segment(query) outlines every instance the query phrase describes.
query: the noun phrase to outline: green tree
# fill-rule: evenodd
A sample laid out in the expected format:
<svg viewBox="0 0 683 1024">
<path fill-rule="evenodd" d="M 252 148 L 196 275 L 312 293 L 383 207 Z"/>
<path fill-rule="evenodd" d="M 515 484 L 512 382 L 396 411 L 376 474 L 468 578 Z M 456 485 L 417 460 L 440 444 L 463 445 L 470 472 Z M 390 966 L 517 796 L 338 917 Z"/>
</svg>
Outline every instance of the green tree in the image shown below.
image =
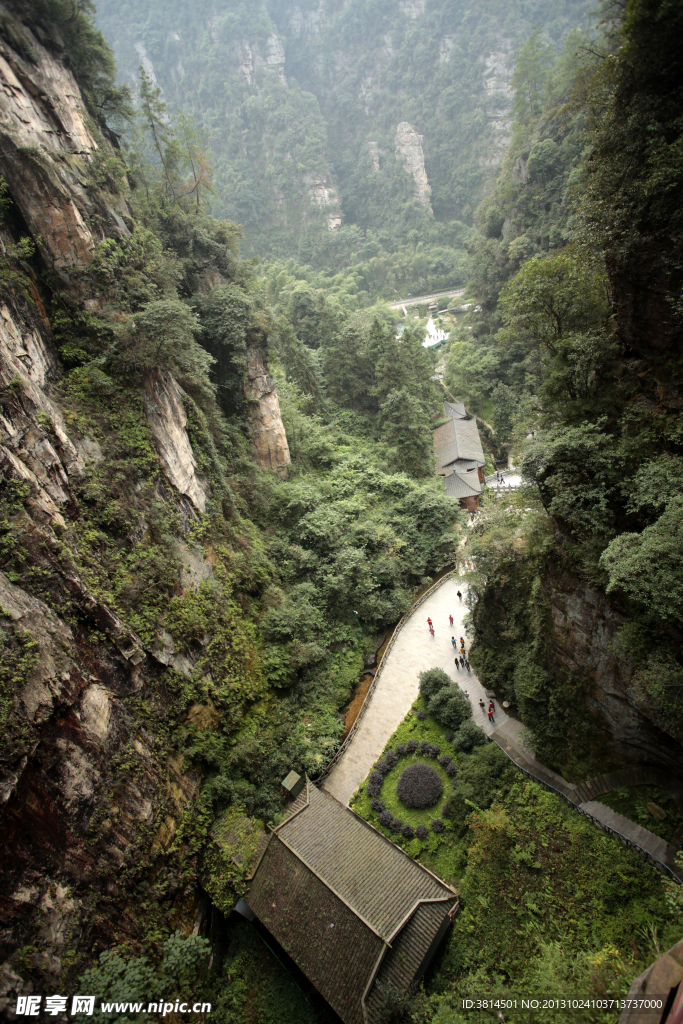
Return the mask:
<svg viewBox="0 0 683 1024">
<path fill-rule="evenodd" d="M 472 712 L 470 701 L 464 694 L 456 682 L 440 689 L 429 699 L 427 707 L 430 714 L 443 725 L 454 730 L 458 729 L 467 719 L 471 718 Z"/>
<path fill-rule="evenodd" d="M 542 40 L 542 28 L 535 28 L 530 34 L 528 39 L 517 54 L 511 82 L 514 96 L 512 109 L 519 121 L 526 125 L 539 116 L 542 110 L 547 79 L 553 60 L 553 48 Z"/>
</svg>

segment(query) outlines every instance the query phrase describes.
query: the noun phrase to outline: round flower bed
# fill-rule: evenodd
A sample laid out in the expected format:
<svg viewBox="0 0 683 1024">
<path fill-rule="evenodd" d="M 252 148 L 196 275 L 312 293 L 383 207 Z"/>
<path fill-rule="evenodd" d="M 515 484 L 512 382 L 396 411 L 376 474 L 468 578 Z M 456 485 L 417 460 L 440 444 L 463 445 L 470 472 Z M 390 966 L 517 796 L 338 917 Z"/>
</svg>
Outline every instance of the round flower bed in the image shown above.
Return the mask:
<svg viewBox="0 0 683 1024">
<path fill-rule="evenodd" d="M 443 783 L 437 771 L 430 766 L 422 763 L 417 763 L 407 767 L 401 774 L 396 787 L 397 796 L 405 806 L 409 808 L 420 809 L 428 807 L 437 802 L 443 793 Z"/>
</svg>

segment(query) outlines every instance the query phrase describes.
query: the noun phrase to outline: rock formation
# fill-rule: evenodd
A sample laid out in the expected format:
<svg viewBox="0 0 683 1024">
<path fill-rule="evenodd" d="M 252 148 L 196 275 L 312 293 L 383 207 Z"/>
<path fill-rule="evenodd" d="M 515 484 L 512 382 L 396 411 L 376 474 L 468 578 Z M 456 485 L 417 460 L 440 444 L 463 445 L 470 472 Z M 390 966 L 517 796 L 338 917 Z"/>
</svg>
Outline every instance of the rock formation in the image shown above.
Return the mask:
<svg viewBox="0 0 683 1024">
<path fill-rule="evenodd" d="M 417 134 L 414 129 L 409 123 L 404 121 L 398 125 L 394 140 L 396 157 L 402 164 L 404 168 L 413 178 L 415 198 L 423 205 L 431 209 L 430 201 L 431 191 L 426 174 L 422 144 L 423 137 Z"/>
<path fill-rule="evenodd" d="M 285 430 L 280 413 L 279 402 L 273 381 L 265 369 L 262 353 L 257 349 L 252 348 L 247 350 L 247 369 L 248 379 L 247 396 L 249 403 L 256 461 L 263 469 L 276 471 L 284 477 L 287 473 L 287 467 L 291 460 Z"/>
<path fill-rule="evenodd" d="M 206 494 L 204 482 L 197 476 L 196 463 L 186 428 L 187 419 L 182 400 L 183 392 L 169 371 L 158 371 L 149 377 L 145 397 L 145 407 L 149 424 L 155 439 L 166 476 L 178 491 L 189 498 L 197 509 L 204 512 L 206 504 Z"/>
<path fill-rule="evenodd" d="M 0 85 L 3 95 L 0 111 L 0 156 L 4 174 L 14 198 L 33 237 L 38 238 L 51 265 L 60 271 L 82 268 L 89 262 L 97 241 L 104 237 L 100 226 L 95 226 L 96 215 L 107 224 L 110 232 L 129 233 L 124 218 L 128 213 L 124 200 L 93 198 L 86 188 L 86 168 L 99 147 L 89 127 L 80 93 L 72 73 L 24 26 L 22 30 L 33 58 L 30 62 L 4 38 L 0 39 Z"/>
</svg>

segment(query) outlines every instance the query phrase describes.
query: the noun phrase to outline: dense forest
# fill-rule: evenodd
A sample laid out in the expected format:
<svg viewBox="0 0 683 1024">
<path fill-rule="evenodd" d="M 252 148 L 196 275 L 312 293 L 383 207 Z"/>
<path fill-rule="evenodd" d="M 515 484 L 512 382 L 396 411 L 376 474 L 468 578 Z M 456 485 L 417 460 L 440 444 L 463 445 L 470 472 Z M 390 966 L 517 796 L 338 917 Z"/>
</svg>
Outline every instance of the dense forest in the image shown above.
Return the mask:
<svg viewBox="0 0 683 1024">
<path fill-rule="evenodd" d="M 137 92 L 140 65 L 159 83 L 170 110 L 182 109 L 207 136 L 216 192 L 211 203 L 213 212 L 245 226 L 245 251 L 263 258 L 290 258 L 306 269 L 324 270 L 344 292 L 366 304 L 368 297 L 413 294 L 465 283 L 466 261 L 463 243 L 481 195 L 509 140 L 512 63 L 516 49 L 535 26 L 543 29 L 546 46 L 552 53 L 572 28 L 589 26 L 590 3 L 503 3 L 491 0 L 473 7 L 463 2 L 374 4 L 356 0 L 350 5 L 266 3 L 217 5 L 211 0 L 189 8 L 181 3 L 122 3 L 105 0 L 98 5 L 98 22 L 115 51 L 121 79 Z M 408 148 L 421 145 L 420 156 L 397 155 L 396 132 L 403 122 L 414 132 Z M 423 160 L 427 187 L 412 180 L 405 166 Z"/>
<path fill-rule="evenodd" d="M 681 7 L 667 0 L 604 4 L 596 26 L 585 3 L 442 3 L 199 5 L 6 0 L 0 21 L 5 96 L 0 133 L 0 505 L 0 605 L 3 825 L 1 1010 L 12 1021 L 17 1000 L 39 992 L 90 992 L 100 998 L 145 1000 L 149 991 L 201 992 L 217 1022 L 332 1024 L 338 1019 L 285 955 L 232 909 L 246 890 L 245 871 L 215 839 L 217 822 L 277 823 L 286 811 L 280 782 L 290 770 L 316 779 L 341 744 L 345 709 L 366 659 L 426 586 L 458 564 L 468 576 L 472 667 L 527 728 L 539 760 L 577 782 L 634 760 L 681 773 L 683 582 L 680 563 L 681 453 Z M 459 717 L 457 694 L 435 699 L 423 679 L 419 698 L 389 744 L 454 749 L 458 775 L 436 830 L 394 836 L 364 783 L 354 809 L 458 891 L 460 913 L 418 991 L 388 992 L 376 1024 L 454 1024 L 501 1019 L 493 1007 L 464 1014 L 462 998 L 625 994 L 632 979 L 682 935 L 683 890 L 516 770 L 498 747 Z M 480 417 L 489 466 L 517 459 L 525 484 L 513 495 L 483 497 L 473 524 L 434 474 L 432 430 L 442 422 L 444 391 Z M 423 329 L 376 299 L 462 283 L 470 300 L 438 356 L 425 350 Z M 395 155 L 401 122 L 421 137 L 428 192 Z M 95 1020 L 143 1021 L 147 1012 L 97 1012 Z M 616 1021 L 614 1010 L 594 1010 L 564 1020 Z M 557 1021 L 543 1012 L 504 1019 Z"/>
</svg>

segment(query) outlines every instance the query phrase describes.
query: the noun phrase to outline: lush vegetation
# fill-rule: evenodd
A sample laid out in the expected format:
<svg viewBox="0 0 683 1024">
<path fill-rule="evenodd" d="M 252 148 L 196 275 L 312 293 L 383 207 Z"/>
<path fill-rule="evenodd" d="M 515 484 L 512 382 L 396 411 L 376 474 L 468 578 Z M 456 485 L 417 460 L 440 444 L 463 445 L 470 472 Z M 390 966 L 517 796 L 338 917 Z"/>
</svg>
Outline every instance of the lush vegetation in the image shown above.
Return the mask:
<svg viewBox="0 0 683 1024">
<path fill-rule="evenodd" d="M 511 56 L 535 25 L 542 26 L 545 48 L 552 50 L 587 16 L 591 4 L 578 0 L 571 4 L 488 1 L 473 8 L 464 3 L 438 2 L 416 16 L 397 0 L 378 6 L 357 0 L 346 8 L 307 1 L 295 8 L 274 2 L 245 3 L 233 0 L 217 9 L 207 0 L 190 9 L 177 0 L 136 3 L 100 0 L 97 20 L 115 51 L 123 82 L 136 89 L 140 63 L 160 84 L 172 110 L 180 108 L 208 135 L 215 182 L 214 212 L 245 226 L 247 251 L 262 257 L 294 259 L 306 277 L 324 275 L 362 302 L 379 295 L 388 298 L 466 283 L 464 241 L 486 183 L 506 148 Z M 412 180 L 394 156 L 394 137 L 399 122 L 407 120 L 424 138 L 425 165 L 431 188 L 431 208 L 415 200 Z M 341 218 L 341 227 L 330 231 L 327 218 Z"/>
<path fill-rule="evenodd" d="M 461 999 L 518 999 L 518 1011 L 504 1011 L 506 1019 L 551 1024 L 558 1011 L 521 1011 L 521 997 L 557 997 L 560 992 L 599 996 L 625 994 L 631 980 L 655 954 L 679 939 L 682 908 L 667 896 L 667 883 L 644 860 L 586 821 L 558 797 L 524 778 L 495 744 L 487 742 L 467 754 L 456 751 L 443 728 L 430 716 L 421 720 L 412 711 L 391 738 L 378 765 L 412 741 L 440 747 L 457 765 L 457 774 L 450 780 L 438 830 L 428 830 L 430 810 L 407 810 L 397 794 L 397 781 L 405 770 L 403 757 L 385 774 L 380 801 L 368 799 L 369 783 L 363 784 L 353 803 L 354 809 L 455 888 L 461 901 L 461 910 L 422 992 L 409 1003 L 397 1006 L 395 1019 L 418 1021 L 492 1021 L 499 1018 L 497 1008 L 461 1014 Z M 566 1010 L 562 1020 L 616 1021 L 618 1014 Z M 414 834 L 392 826 L 395 818 L 406 820 Z M 413 753 L 414 764 L 435 765 Z"/>
</svg>

